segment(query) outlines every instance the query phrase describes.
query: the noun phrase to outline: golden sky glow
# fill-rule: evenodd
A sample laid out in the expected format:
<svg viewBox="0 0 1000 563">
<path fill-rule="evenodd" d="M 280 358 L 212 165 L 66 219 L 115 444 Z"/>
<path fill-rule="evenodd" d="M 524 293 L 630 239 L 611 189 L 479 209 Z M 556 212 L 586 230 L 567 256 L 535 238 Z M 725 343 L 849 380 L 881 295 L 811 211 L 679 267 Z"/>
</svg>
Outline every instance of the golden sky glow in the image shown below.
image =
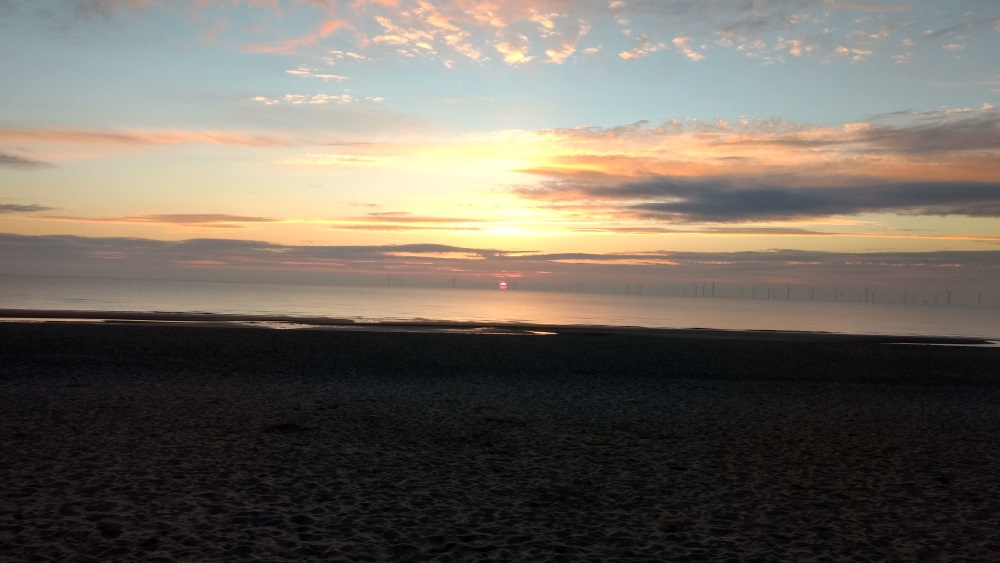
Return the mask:
<svg viewBox="0 0 1000 563">
<path fill-rule="evenodd" d="M 541 262 L 605 268 L 623 265 L 672 267 L 671 253 L 743 253 L 793 249 L 809 253 L 1000 253 L 1000 72 L 1000 4 L 975 2 L 768 2 L 748 12 L 725 0 L 650 2 L 562 0 L 536 2 L 287 0 L 236 2 L 217 0 L 0 1 L 0 73 L 6 76 L 0 120 L 0 233 L 22 236 L 140 239 L 165 243 L 201 239 L 274 245 L 283 249 L 433 245 L 434 251 L 381 252 L 378 259 L 421 258 L 399 266 L 414 271 L 463 273 L 463 262 L 487 254 L 574 255 Z M 280 262 L 283 268 L 375 270 L 346 259 L 310 258 Z M 183 268 L 222 268 L 240 262 L 221 250 L 218 255 L 186 256 L 172 262 Z M 984 284 L 993 282 L 1000 259 L 980 272 Z M 529 268 L 536 276 L 557 275 L 542 263 Z"/>
</svg>

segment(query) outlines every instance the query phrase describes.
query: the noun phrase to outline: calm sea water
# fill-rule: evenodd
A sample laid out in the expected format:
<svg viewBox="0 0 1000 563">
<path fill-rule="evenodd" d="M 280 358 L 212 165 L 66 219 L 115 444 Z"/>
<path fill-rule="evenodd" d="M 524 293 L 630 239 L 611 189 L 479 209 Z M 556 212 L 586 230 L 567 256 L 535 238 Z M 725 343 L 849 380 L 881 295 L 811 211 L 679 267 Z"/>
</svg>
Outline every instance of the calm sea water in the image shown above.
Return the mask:
<svg viewBox="0 0 1000 563">
<path fill-rule="evenodd" d="M 469 321 L 483 323 L 527 323 L 563 325 L 635 326 L 658 328 L 696 328 L 833 332 L 837 333 L 960 336 L 1000 339 L 1000 306 L 959 306 L 782 300 L 567 293 L 522 290 L 442 289 L 331 286 L 46 277 L 0 275 L 0 308 L 91 311 L 187 312 L 324 317 L 350 319 L 361 322 L 396 321 Z"/>
</svg>

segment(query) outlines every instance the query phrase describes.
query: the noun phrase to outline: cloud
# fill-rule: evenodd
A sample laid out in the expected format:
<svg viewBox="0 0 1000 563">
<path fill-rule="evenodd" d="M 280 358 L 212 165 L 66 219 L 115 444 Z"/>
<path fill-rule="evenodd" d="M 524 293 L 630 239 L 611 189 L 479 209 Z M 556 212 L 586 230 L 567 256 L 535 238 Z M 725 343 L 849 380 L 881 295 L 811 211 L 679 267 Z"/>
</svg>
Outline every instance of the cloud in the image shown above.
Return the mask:
<svg viewBox="0 0 1000 563">
<path fill-rule="evenodd" d="M 410 28 L 406 28 L 397 25 L 388 18 L 383 16 L 376 16 L 375 19 L 384 30 L 383 34 L 375 36 L 372 40 L 377 44 L 384 43 L 394 45 L 400 45 L 419 44 L 428 45 L 434 41 L 434 34 L 425 30 Z"/>
<path fill-rule="evenodd" d="M 923 32 L 922 37 L 926 39 L 936 38 L 946 36 L 953 36 L 960 33 L 964 33 L 972 27 L 972 23 L 968 21 L 963 21 L 961 22 L 943 26 L 935 29 L 927 30 Z"/>
<path fill-rule="evenodd" d="M 881 25 L 877 31 L 856 30 L 847 36 L 842 43 L 835 48 L 834 53 L 839 56 L 846 57 L 850 57 L 856 61 L 861 61 L 870 57 L 875 54 L 873 47 L 876 43 L 889 37 L 892 33 L 892 26 L 888 25 Z"/>
<path fill-rule="evenodd" d="M 534 57 L 528 54 L 530 49 L 528 38 L 523 35 L 517 34 L 509 36 L 507 40 L 499 41 L 493 46 L 497 52 L 501 54 L 505 63 L 512 66 L 520 65 L 532 61 Z"/>
<path fill-rule="evenodd" d="M 146 145 L 199 143 L 250 147 L 261 146 L 265 147 L 288 146 L 294 143 L 282 136 L 271 134 L 244 132 L 214 131 L 156 130 L 117 130 L 53 128 L 12 128 L 0 126 L 0 141 L 13 142 L 36 142 L 62 144 L 103 145 Z"/>
<path fill-rule="evenodd" d="M 558 47 L 546 49 L 545 54 L 549 57 L 549 61 L 555 64 L 563 64 L 568 58 L 574 54 L 576 50 L 576 43 L 571 41 L 567 41 L 560 44 Z"/>
<path fill-rule="evenodd" d="M 257 43 L 246 46 L 246 52 L 257 53 L 288 54 L 297 53 L 304 48 L 311 47 L 343 28 L 351 28 L 352 24 L 348 21 L 336 19 L 327 19 L 319 24 L 309 33 L 299 36 L 285 39 L 275 44 Z"/>
<path fill-rule="evenodd" d="M 245 51 L 274 54 L 313 54 L 321 58 L 323 50 L 348 51 L 370 59 L 390 56 L 435 58 L 451 69 L 462 59 L 482 62 L 486 59 L 515 67 L 536 63 L 566 64 L 577 50 L 578 39 L 595 26 L 617 25 L 627 37 L 639 39 L 631 47 L 614 49 L 621 59 L 632 60 L 663 50 L 671 45 L 650 37 L 673 37 L 684 41 L 676 49 L 693 61 L 705 56 L 703 45 L 731 48 L 765 64 L 783 62 L 783 56 L 766 54 L 774 48 L 798 57 L 817 55 L 826 63 L 832 55 L 859 62 L 880 55 L 877 49 L 863 43 L 881 39 L 880 31 L 851 30 L 840 27 L 852 12 L 863 12 L 854 23 L 877 19 L 886 28 L 910 26 L 916 17 L 933 17 L 941 28 L 927 32 L 927 38 L 973 30 L 1000 29 L 995 15 L 972 20 L 969 11 L 931 11 L 930 5 L 838 0 L 809 1 L 805 0 L 673 0 L 669 2 L 585 0 L 510 0 L 498 3 L 481 0 L 403 1 L 389 0 L 80 0 L 68 6 L 51 5 L 41 12 L 58 14 L 75 21 L 110 21 L 116 13 L 152 10 L 184 14 L 186 23 L 206 26 L 205 34 L 220 42 L 242 44 Z M 250 29 L 218 24 L 222 21 L 236 21 L 236 11 L 264 11 L 266 24 Z M 310 22 L 305 33 L 289 22 Z M 261 36 L 275 39 L 261 42 Z M 494 50 L 500 57 L 488 57 Z"/>
<path fill-rule="evenodd" d="M 608 285 L 601 291 L 610 291 L 610 284 L 643 283 L 661 288 L 693 281 L 723 280 L 718 289 L 728 289 L 739 283 L 824 284 L 830 285 L 865 283 L 865 287 L 895 283 L 899 288 L 942 287 L 985 287 L 1000 271 L 1000 251 L 892 252 L 843 253 L 780 249 L 750 252 L 683 252 L 661 251 L 597 253 L 546 253 L 533 250 L 486 248 L 423 243 L 399 245 L 342 246 L 297 246 L 238 239 L 196 239 L 169 241 L 135 238 L 94 238 L 60 235 L 29 236 L 0 233 L 0 261 L 13 273 L 145 277 L 281 281 L 342 279 L 347 275 L 355 283 L 384 285 L 387 274 L 425 280 L 423 284 L 444 287 L 456 276 L 466 283 L 477 279 L 492 283 L 497 277 L 527 278 L 538 284 L 580 282 L 590 291 L 598 283 Z"/>
<path fill-rule="evenodd" d="M 0 125 L 0 145 L 18 146 L 37 154 L 39 159 L 62 162 L 110 157 L 138 152 L 159 150 L 163 147 L 178 147 L 184 151 L 201 151 L 208 146 L 275 149 L 317 146 L 347 139 L 387 135 L 405 136 L 428 129 L 430 124 L 386 107 L 381 97 L 356 97 L 350 94 L 310 94 L 279 95 L 275 97 L 259 96 L 242 100 L 238 112 L 250 115 L 246 122 L 254 121 L 266 126 L 277 126 L 280 130 L 223 130 L 63 128 Z"/>
<path fill-rule="evenodd" d="M 894 115 L 915 118 L 914 123 L 903 126 L 873 124 L 857 130 L 860 139 L 871 145 L 873 150 L 919 155 L 981 151 L 996 154 L 1000 148 L 1000 112 L 991 106 L 986 105 L 979 109 L 938 110 L 923 112 L 901 112 Z M 891 118 L 891 115 L 875 116 L 874 121 Z"/>
<path fill-rule="evenodd" d="M 862 61 L 874 54 L 874 51 L 869 49 L 865 49 L 840 45 L 835 50 L 836 55 L 843 57 L 849 57 L 856 61 Z"/>
<path fill-rule="evenodd" d="M 294 76 L 306 78 L 316 78 L 325 81 L 342 81 L 347 80 L 347 76 L 325 73 L 323 73 L 316 69 L 305 66 L 301 66 L 294 69 L 286 70 L 286 73 Z"/>
<path fill-rule="evenodd" d="M 789 227 L 749 227 L 745 226 L 737 227 L 718 227 L 691 229 L 657 226 L 630 225 L 632 226 L 616 226 L 585 228 L 578 229 L 578 232 L 604 232 L 620 234 L 639 234 L 656 235 L 671 234 L 694 235 L 741 235 L 794 236 L 830 236 L 835 233 L 810 229 Z"/>
<path fill-rule="evenodd" d="M 406 212 L 374 212 L 365 215 L 336 220 L 307 220 L 279 219 L 270 217 L 204 213 L 196 214 L 156 214 L 109 217 L 93 217 L 46 215 L 33 217 L 45 221 L 103 224 L 133 224 L 166 225 L 181 227 L 223 229 L 236 229 L 258 224 L 305 222 L 323 225 L 330 229 L 349 231 L 381 231 L 392 232 L 415 231 L 477 231 L 497 226 L 482 219 L 459 217 L 416 215 Z M 39 212 L 51 210 L 47 207 L 7 205 L 0 207 L 0 213 Z"/>
<path fill-rule="evenodd" d="M 619 57 L 624 60 L 632 60 L 640 58 L 652 53 L 662 50 L 666 48 L 666 44 L 662 42 L 656 42 L 647 35 L 640 35 L 634 40 L 631 48 L 625 51 L 619 52 Z"/>
<path fill-rule="evenodd" d="M 343 104 L 352 103 L 358 101 L 355 97 L 348 94 L 333 95 L 329 94 L 315 94 L 311 95 L 293 94 L 287 94 L 279 98 L 268 98 L 264 96 L 255 96 L 252 101 L 266 105 L 290 104 L 293 105 L 312 105 Z"/>
<path fill-rule="evenodd" d="M 54 208 L 33 204 L 0 204 L 0 214 L 31 213 L 36 213 L 50 211 Z"/>
<path fill-rule="evenodd" d="M 589 233 L 605 233 L 635 235 L 650 235 L 654 236 L 673 235 L 708 237 L 714 236 L 729 237 L 765 236 L 769 238 L 780 237 L 800 238 L 805 237 L 820 237 L 857 238 L 885 240 L 905 239 L 910 240 L 929 240 L 941 242 L 971 241 L 1000 244 L 1000 236 L 941 234 L 925 234 L 910 232 L 889 232 L 881 230 L 857 231 L 835 230 L 822 230 L 793 227 L 765 226 L 716 226 L 693 228 L 686 228 L 655 226 L 646 226 L 637 224 L 625 226 L 600 226 L 580 228 L 574 232 Z"/>
<path fill-rule="evenodd" d="M 826 167 L 833 174 L 844 174 L 849 168 L 839 169 L 838 163 L 849 164 L 855 173 L 873 174 L 910 167 L 914 174 L 934 174 L 933 169 L 944 169 L 954 178 L 1000 178 L 1000 111 L 990 106 L 979 108 L 946 109 L 923 112 L 908 111 L 872 116 L 868 121 L 833 127 L 775 119 L 700 120 L 689 118 L 668 120 L 658 124 L 642 122 L 610 128 L 576 127 L 523 133 L 526 143 L 545 144 L 550 151 L 537 169 L 563 170 L 568 176 L 580 171 L 601 172 L 625 177 L 647 174 L 672 175 L 706 174 L 708 170 L 738 169 L 739 175 L 752 176 L 763 170 L 807 170 L 812 174 L 821 173 L 820 167 Z M 970 164 L 970 159 L 981 159 L 978 169 L 961 169 Z M 635 166 L 631 172 L 623 166 Z"/>
<path fill-rule="evenodd" d="M 539 199 L 576 197 L 604 202 L 609 208 L 637 218 L 675 224 L 706 223 L 746 223 L 801 220 L 835 216 L 849 216 L 870 213 L 890 213 L 912 215 L 957 215 L 971 217 L 1000 217 L 1000 181 L 993 183 L 955 182 L 918 182 L 883 184 L 862 184 L 847 186 L 792 187 L 776 184 L 737 186 L 727 178 L 691 178 L 661 177 L 616 185 L 552 185 L 547 189 L 523 190 L 519 193 L 525 197 Z"/>
<path fill-rule="evenodd" d="M 962 108 L 877 115 L 865 122 L 829 127 L 779 120 L 671 120 L 658 124 L 643 122 L 612 128 L 581 127 L 525 133 L 535 146 L 547 148 L 548 155 L 537 149 L 534 166 L 519 169 L 548 179 L 510 188 L 514 194 L 566 216 L 611 217 L 604 222 L 671 224 L 692 223 L 757 223 L 771 221 L 799 221 L 874 213 L 931 216 L 1000 217 L 1000 112 L 988 104 L 980 108 Z"/>
<path fill-rule="evenodd" d="M 688 36 L 682 37 L 675 37 L 672 42 L 677 50 L 679 52 L 692 61 L 699 61 L 705 58 L 702 54 L 694 50 L 690 45 L 692 38 Z"/>
<path fill-rule="evenodd" d="M 812 51 L 816 46 L 808 44 L 802 39 L 789 39 L 779 38 L 778 42 L 773 46 L 773 50 L 779 51 L 783 51 L 787 50 L 788 53 L 796 57 L 802 57 L 807 53 Z M 738 50 L 750 51 L 748 54 L 762 50 L 765 46 L 762 42 L 758 44 L 742 45 Z"/>
<path fill-rule="evenodd" d="M 11 168 L 19 170 L 39 170 L 53 168 L 54 164 L 38 160 L 18 156 L 0 152 L 0 168 Z"/>
<path fill-rule="evenodd" d="M 146 215 L 129 217 L 128 219 L 137 222 L 167 223 L 174 224 L 192 224 L 201 225 L 215 223 L 269 223 L 279 221 L 273 218 L 254 216 L 248 216 L 225 214 L 158 214 L 154 215 Z"/>
<path fill-rule="evenodd" d="M 488 41 L 480 35 L 478 40 L 473 43 L 473 33 L 490 23 L 477 20 L 489 13 L 489 6 L 477 7 L 464 12 L 452 3 L 442 3 L 437 6 L 427 2 L 419 2 L 415 8 L 400 10 L 392 10 L 372 18 L 381 28 L 365 41 L 377 46 L 397 46 L 396 52 L 407 57 L 423 56 L 438 57 L 449 68 L 454 67 L 453 54 L 472 60 L 479 60 Z"/>
<path fill-rule="evenodd" d="M 274 218 L 225 214 L 203 214 L 157 214 L 99 218 L 68 216 L 43 216 L 38 218 L 45 220 L 90 223 L 143 224 L 165 224 L 179 226 L 208 227 L 219 228 L 239 228 L 247 224 L 262 223 L 275 223 L 281 221 Z"/>
<path fill-rule="evenodd" d="M 381 5 L 387 7 L 396 8 L 399 4 L 399 0 L 353 0 L 352 6 L 356 8 L 360 7 L 366 4 L 372 4 Z"/>
<path fill-rule="evenodd" d="M 336 60 L 353 60 L 358 61 L 367 59 L 367 57 L 352 51 L 331 50 L 327 52 L 326 61 L 332 65 Z"/>
<path fill-rule="evenodd" d="M 577 46 L 581 38 L 585 36 L 590 32 L 591 26 L 582 19 L 574 24 L 567 26 L 558 26 L 550 19 L 545 19 L 546 26 L 543 26 L 544 30 L 542 36 L 548 41 L 555 44 L 545 49 L 545 53 L 548 58 L 548 62 L 555 64 L 564 64 L 577 50 Z M 585 50 L 585 54 L 596 54 L 599 50 L 590 49 Z"/>
<path fill-rule="evenodd" d="M 211 264 L 238 269 L 261 268 L 281 268 L 294 269 L 295 265 L 333 266 L 353 263 L 356 267 L 367 268 L 374 262 L 381 262 L 386 265 L 399 265 L 414 256 L 440 256 L 450 260 L 460 257 L 467 259 L 497 258 L 503 254 L 497 250 L 459 247 L 437 244 L 420 244 L 357 246 L 291 246 L 251 240 L 205 238 L 171 241 L 136 238 L 106 238 L 53 235 L 35 237 L 0 233 L 0 256 L 7 255 L 12 259 L 25 258 L 42 249 L 49 252 L 52 260 L 91 261 L 94 256 L 116 255 L 124 260 L 138 262 L 159 262 L 167 264 Z"/>
</svg>

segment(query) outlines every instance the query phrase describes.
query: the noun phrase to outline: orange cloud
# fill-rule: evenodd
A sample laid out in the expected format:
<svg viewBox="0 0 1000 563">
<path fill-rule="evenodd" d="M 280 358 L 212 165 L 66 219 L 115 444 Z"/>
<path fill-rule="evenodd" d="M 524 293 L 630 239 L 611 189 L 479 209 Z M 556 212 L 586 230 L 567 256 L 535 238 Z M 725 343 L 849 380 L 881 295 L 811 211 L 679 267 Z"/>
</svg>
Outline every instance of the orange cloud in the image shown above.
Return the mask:
<svg viewBox="0 0 1000 563">
<path fill-rule="evenodd" d="M 41 216 L 36 218 L 43 220 L 88 223 L 105 223 L 128 224 L 132 223 L 153 224 L 168 224 L 178 226 L 188 226 L 222 228 L 237 228 L 245 224 L 260 223 L 274 223 L 282 221 L 274 218 L 223 214 L 156 214 L 154 215 L 139 215 L 119 217 L 101 218 L 76 217 L 72 216 Z"/>
<path fill-rule="evenodd" d="M 690 60 L 695 61 L 703 60 L 705 56 L 693 49 L 690 45 L 692 38 L 688 36 L 680 36 L 674 38 L 672 42 L 677 50 Z"/>
<path fill-rule="evenodd" d="M 612 128 L 579 127 L 553 130 L 511 132 L 502 142 L 522 149 L 508 149 L 508 153 L 524 155 L 532 164 L 517 169 L 524 172 L 568 178 L 609 176 L 625 179 L 656 175 L 693 177 L 708 175 L 750 179 L 781 174 L 825 185 L 840 184 L 858 177 L 876 177 L 885 180 L 941 180 L 994 181 L 1000 179 L 1000 111 L 988 106 L 979 109 L 945 110 L 912 116 L 907 124 L 858 123 L 835 127 L 823 127 L 778 120 L 670 120 L 657 125 L 644 122 Z"/>
<path fill-rule="evenodd" d="M 648 35 L 641 35 L 635 39 L 633 48 L 619 53 L 619 57 L 624 60 L 631 60 L 640 58 L 648 54 L 662 50 L 666 48 L 665 42 L 654 42 Z"/>
<path fill-rule="evenodd" d="M 0 141 L 15 142 L 35 142 L 61 144 L 100 145 L 145 145 L 197 143 L 250 147 L 265 147 L 288 146 L 294 144 L 288 138 L 271 134 L 247 133 L 241 132 L 152 130 L 127 130 L 119 131 L 107 130 L 0 128 Z"/>
<path fill-rule="evenodd" d="M 355 0 L 352 4 L 352 8 L 357 8 L 365 5 L 372 4 L 380 5 L 385 7 L 396 8 L 399 4 L 398 0 Z"/>
<path fill-rule="evenodd" d="M 244 49 L 248 52 L 257 53 L 290 54 L 296 53 L 302 48 L 311 46 L 333 34 L 337 30 L 344 28 L 353 28 L 352 24 L 345 20 L 329 19 L 322 22 L 311 32 L 301 36 L 283 40 L 276 44 L 251 44 Z"/>
<path fill-rule="evenodd" d="M 527 38 L 519 35 L 517 44 L 506 41 L 499 42 L 495 45 L 495 49 L 502 55 L 504 61 L 510 65 L 517 65 L 529 62 L 535 58 L 528 54 L 529 48 L 526 43 Z"/>
</svg>

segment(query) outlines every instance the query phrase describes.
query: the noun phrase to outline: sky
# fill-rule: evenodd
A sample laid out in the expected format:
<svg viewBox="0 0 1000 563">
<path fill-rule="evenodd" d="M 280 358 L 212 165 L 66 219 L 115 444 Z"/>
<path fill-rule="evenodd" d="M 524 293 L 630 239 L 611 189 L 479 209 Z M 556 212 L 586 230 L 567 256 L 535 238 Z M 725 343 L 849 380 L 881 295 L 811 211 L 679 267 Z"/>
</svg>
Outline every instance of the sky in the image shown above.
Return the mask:
<svg viewBox="0 0 1000 563">
<path fill-rule="evenodd" d="M 522 279 L 545 283 L 710 279 L 815 284 L 927 285 L 993 292 L 1000 284 L 1000 6 L 996 0 L 539 0 L 0 0 L 0 272 L 23 274 L 146 276 L 201 279 L 319 280 L 408 278 L 426 284 Z"/>
</svg>

